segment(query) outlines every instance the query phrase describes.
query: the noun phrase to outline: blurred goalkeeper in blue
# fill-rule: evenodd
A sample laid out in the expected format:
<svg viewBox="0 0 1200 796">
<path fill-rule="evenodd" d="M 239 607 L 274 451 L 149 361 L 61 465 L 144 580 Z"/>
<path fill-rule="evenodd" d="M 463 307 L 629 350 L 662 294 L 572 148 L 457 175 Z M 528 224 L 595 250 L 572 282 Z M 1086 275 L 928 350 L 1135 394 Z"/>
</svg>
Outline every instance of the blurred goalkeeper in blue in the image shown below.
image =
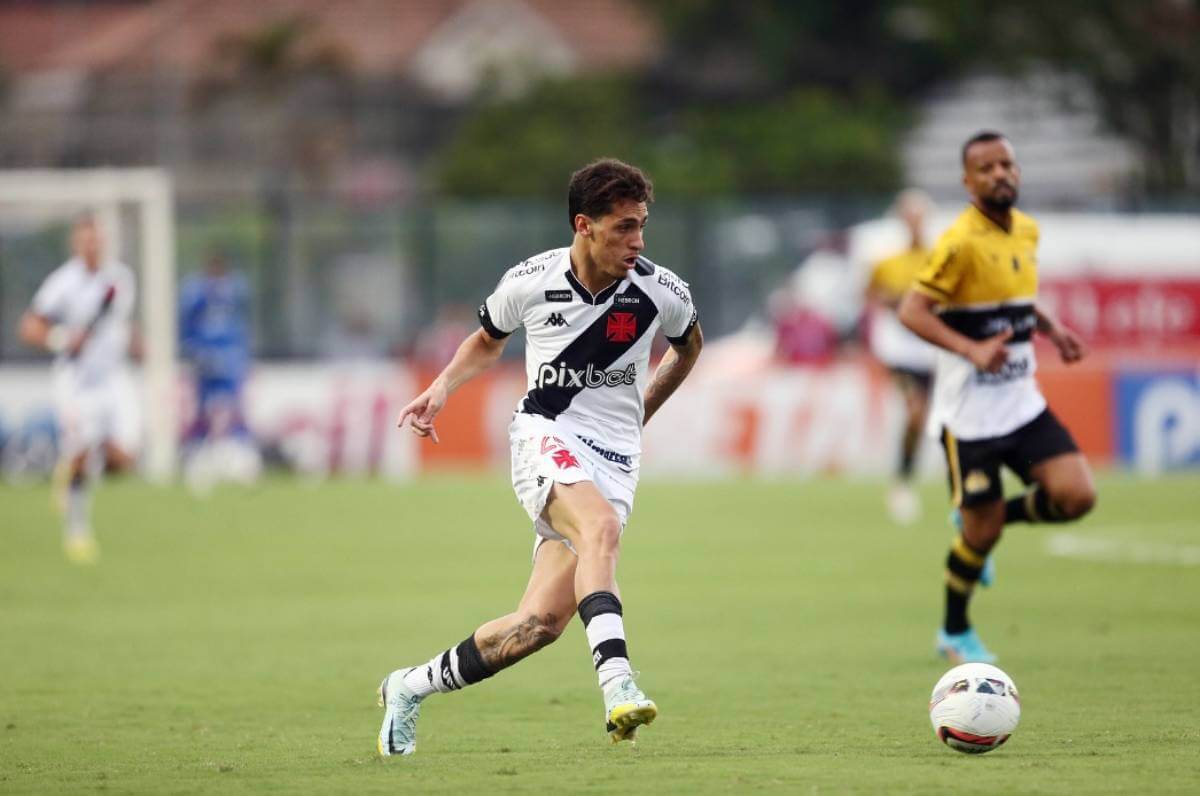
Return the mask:
<svg viewBox="0 0 1200 796">
<path fill-rule="evenodd" d="M 182 356 L 191 366 L 195 392 L 195 413 L 185 438 L 186 476 L 191 486 L 205 488 L 220 480 L 254 481 L 261 467 L 261 459 L 242 412 L 242 391 L 250 364 L 249 288 L 244 276 L 230 270 L 226 256 L 214 252 L 201 273 L 191 275 L 182 283 L 179 312 Z"/>
</svg>

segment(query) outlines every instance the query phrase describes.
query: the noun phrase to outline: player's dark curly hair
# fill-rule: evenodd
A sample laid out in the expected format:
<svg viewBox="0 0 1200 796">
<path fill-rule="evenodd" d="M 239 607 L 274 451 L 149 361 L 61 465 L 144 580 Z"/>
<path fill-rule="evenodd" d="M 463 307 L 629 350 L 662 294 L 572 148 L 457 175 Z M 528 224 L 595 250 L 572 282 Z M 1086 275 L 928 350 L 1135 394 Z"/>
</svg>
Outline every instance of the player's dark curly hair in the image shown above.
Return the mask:
<svg viewBox="0 0 1200 796">
<path fill-rule="evenodd" d="M 568 191 L 569 224 L 574 232 L 574 219 L 577 214 L 583 214 L 592 218 L 597 218 L 611 212 L 615 203 L 621 200 L 631 200 L 637 202 L 653 202 L 653 184 L 640 169 L 613 158 L 603 158 L 593 162 L 575 172 L 570 179 Z"/>
</svg>

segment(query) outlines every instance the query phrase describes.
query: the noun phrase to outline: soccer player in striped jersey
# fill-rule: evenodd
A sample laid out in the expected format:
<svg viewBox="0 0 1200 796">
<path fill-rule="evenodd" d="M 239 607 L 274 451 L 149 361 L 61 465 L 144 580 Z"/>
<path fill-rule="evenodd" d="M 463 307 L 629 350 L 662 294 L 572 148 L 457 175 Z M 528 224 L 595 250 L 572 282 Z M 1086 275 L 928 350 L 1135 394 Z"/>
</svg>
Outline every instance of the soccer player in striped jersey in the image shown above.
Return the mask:
<svg viewBox="0 0 1200 796">
<path fill-rule="evenodd" d="M 495 362 L 515 329 L 525 328 L 527 392 L 518 403 L 510 428 L 513 487 L 535 530 L 533 572 L 516 610 L 481 625 L 462 641 L 420 665 L 398 669 L 384 679 L 379 691 L 385 713 L 377 744 L 381 755 L 411 754 L 415 749 L 415 725 L 422 701 L 432 693 L 456 691 L 491 676 L 556 640 L 578 611 L 605 702 L 606 729 L 613 741 L 634 740 L 638 727 L 654 720 L 659 710 L 634 682 L 616 582 L 616 566 L 621 535 L 632 509 L 639 468 L 641 429 L 688 375 L 701 350 L 702 336 L 686 281 L 641 256 L 652 186 L 639 169 L 607 158 L 588 165 L 573 175 L 568 188 L 568 215 L 573 237 L 571 246 L 544 252 L 509 269 L 479 309 L 480 329 L 468 337 L 433 384 L 401 411 L 399 425 L 410 422 L 413 433 L 437 441 L 434 420 L 454 390 Z M 652 338 L 660 328 L 671 345 L 652 375 L 648 369 Z"/>
<path fill-rule="evenodd" d="M 929 198 L 920 190 L 908 189 L 896 198 L 893 209 L 895 214 L 904 225 L 909 237 L 908 248 L 879 261 L 873 267 L 867 290 L 872 306 L 869 343 L 873 355 L 890 370 L 905 402 L 906 414 L 900 442 L 900 452 L 894 481 L 887 495 L 887 507 L 893 521 L 906 526 L 918 518 L 920 511 L 919 497 L 911 484 L 917 454 L 923 435 L 935 360 L 935 349 L 903 326 L 895 314 L 903 296 L 930 253 L 924 237 L 925 220 L 931 205 Z"/>
<path fill-rule="evenodd" d="M 139 400 L 128 367 L 128 354 L 133 337 L 132 318 L 135 302 L 135 281 L 131 268 L 105 256 L 100 228 L 91 216 L 77 220 L 70 235 L 74 256 L 47 276 L 20 321 L 20 335 L 24 343 L 53 353 L 53 397 L 60 434 L 60 460 L 54 478 L 64 516 L 64 552 L 73 563 L 89 564 L 97 561 L 98 549 L 91 523 L 91 487 L 101 469 L 125 470 L 134 464 L 140 436 Z"/>
<path fill-rule="evenodd" d="M 962 529 L 946 560 L 946 614 L 936 642 L 940 653 L 955 662 L 995 660 L 968 621 L 967 606 L 991 549 L 996 545 L 1007 522 L 1063 522 L 1077 519 L 1092 510 L 1096 497 L 1089 466 L 1071 436 L 1047 406 L 1035 380 L 1034 332 L 1047 336 L 1066 363 L 1079 361 L 1087 352 L 1080 338 L 1036 307 L 1038 224 L 1016 208 L 1020 174 L 1011 143 L 1001 134 L 985 130 L 970 138 L 962 147 L 963 181 L 971 203 L 939 240 L 931 256 L 900 305 L 900 318 L 909 329 L 940 348 L 929 427 L 940 435 L 946 455 L 953 502 L 961 511 Z M 1000 476 L 1002 464 L 1018 475 L 1029 488 L 1023 495 L 1005 501 Z"/>
</svg>

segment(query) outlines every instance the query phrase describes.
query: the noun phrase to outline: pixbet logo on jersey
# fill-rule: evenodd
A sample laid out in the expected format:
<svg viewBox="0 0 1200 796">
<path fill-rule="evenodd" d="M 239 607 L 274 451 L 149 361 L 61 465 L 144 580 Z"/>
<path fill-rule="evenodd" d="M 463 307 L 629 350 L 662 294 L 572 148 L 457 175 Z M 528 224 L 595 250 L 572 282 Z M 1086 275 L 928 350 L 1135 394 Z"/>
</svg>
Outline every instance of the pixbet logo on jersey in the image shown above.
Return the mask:
<svg viewBox="0 0 1200 796">
<path fill-rule="evenodd" d="M 561 362 L 556 366 L 550 363 L 544 363 L 539 366 L 536 384 L 540 388 L 551 386 L 566 388 L 597 388 L 606 386 L 611 387 L 636 384 L 637 374 L 636 363 L 631 363 L 622 370 L 606 370 L 596 367 L 590 363 L 583 369 L 570 368 Z"/>
</svg>

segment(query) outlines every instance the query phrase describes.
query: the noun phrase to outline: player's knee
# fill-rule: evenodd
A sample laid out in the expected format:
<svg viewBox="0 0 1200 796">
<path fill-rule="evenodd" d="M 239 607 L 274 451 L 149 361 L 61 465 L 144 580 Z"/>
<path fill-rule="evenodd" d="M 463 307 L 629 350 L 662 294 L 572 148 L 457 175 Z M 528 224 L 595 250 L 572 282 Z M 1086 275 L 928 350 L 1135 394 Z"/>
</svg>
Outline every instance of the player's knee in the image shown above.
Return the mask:
<svg viewBox="0 0 1200 796">
<path fill-rule="evenodd" d="M 1089 484 L 1074 487 L 1061 493 L 1054 502 L 1059 511 L 1065 519 L 1078 519 L 1090 512 L 1096 504 L 1097 496 L 1094 488 Z"/>
<path fill-rule="evenodd" d="M 619 546 L 621 531 L 621 523 L 615 512 L 610 511 L 595 515 L 587 520 L 581 529 L 582 540 L 585 545 L 603 553 L 614 553 Z"/>
</svg>

